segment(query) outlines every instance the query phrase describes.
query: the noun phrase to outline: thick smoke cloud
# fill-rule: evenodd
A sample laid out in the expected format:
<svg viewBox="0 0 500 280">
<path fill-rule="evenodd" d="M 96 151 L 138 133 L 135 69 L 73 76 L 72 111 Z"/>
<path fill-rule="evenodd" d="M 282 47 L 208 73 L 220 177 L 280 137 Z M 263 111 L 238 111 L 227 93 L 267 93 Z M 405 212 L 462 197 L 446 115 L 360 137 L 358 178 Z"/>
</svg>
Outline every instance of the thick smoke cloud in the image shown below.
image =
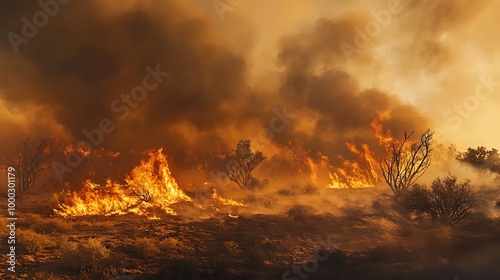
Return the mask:
<svg viewBox="0 0 500 280">
<path fill-rule="evenodd" d="M 394 96 L 373 88 L 364 89 L 360 87 L 355 74 L 348 70 L 348 62 L 340 46 L 342 42 L 348 42 L 357 36 L 355 28 L 362 25 L 367 19 L 360 18 L 355 20 L 351 17 L 334 20 L 321 19 L 317 22 L 312 30 L 284 38 L 281 42 L 281 47 L 278 56 L 279 63 L 284 69 L 283 83 L 280 89 L 280 95 L 298 110 L 302 111 L 303 116 L 311 115 L 315 117 L 316 121 L 310 129 L 314 132 L 308 137 L 303 137 L 299 140 L 300 136 L 294 135 L 292 129 L 282 140 L 293 139 L 303 141 L 305 146 L 334 158 L 339 154 L 345 158 L 349 158 L 349 153 L 344 143 L 348 141 L 356 143 L 367 143 L 377 148 L 377 142 L 370 124 L 375 119 L 379 113 L 387 113 L 389 119 L 383 124 L 396 133 L 411 130 L 422 130 L 426 128 L 427 122 L 416 109 L 403 103 Z M 366 56 L 367 61 L 375 59 Z"/>
<path fill-rule="evenodd" d="M 238 14 L 243 20 L 234 24 L 237 28 L 231 29 L 232 23 L 220 23 L 211 7 L 180 1 L 127 1 L 122 5 L 104 4 L 100 1 L 71 1 L 59 9 L 28 43 L 20 45 L 16 55 L 6 35 L 0 43 L 1 70 L 0 97 L 4 104 L 6 118 L 13 128 L 11 134 L 0 137 L 3 143 L 17 141 L 29 135 L 48 135 L 64 139 L 69 144 L 85 138 L 81 131 L 98 128 L 101 119 L 109 117 L 117 128 L 105 137 L 101 147 L 114 151 L 139 151 L 162 146 L 172 155 L 183 154 L 192 149 L 202 154 L 235 145 L 238 140 L 257 135 L 262 128 L 267 126 L 275 108 L 284 109 L 297 116 L 283 131 L 274 135 L 270 146 L 281 147 L 291 140 L 301 145 L 313 155 L 320 151 L 331 158 L 350 157 L 344 142 L 366 143 L 378 148 L 370 123 L 379 113 L 386 113 L 389 117 L 384 124 L 397 135 L 404 130 L 424 130 L 430 125 L 419 109 L 402 101 L 400 92 L 390 90 L 387 75 L 374 76 L 380 83 L 367 83 L 367 77 L 375 72 L 385 73 L 389 63 L 404 75 L 411 76 L 413 66 L 425 67 L 418 63 L 429 62 L 432 69 L 441 69 L 455 58 L 451 49 L 438 38 L 443 32 L 463 28 L 483 11 L 487 1 L 468 4 L 463 1 L 445 1 L 441 3 L 405 1 L 403 12 L 393 16 L 391 24 L 349 61 L 340 46 L 344 42 L 352 43 L 358 33 L 372 18 L 369 9 L 379 10 L 387 6 L 386 1 L 363 5 L 360 1 L 339 5 L 338 12 L 327 8 L 332 2 L 291 3 L 290 7 L 309 7 L 300 18 L 294 9 L 284 10 L 282 16 L 285 22 L 298 17 L 307 24 L 292 31 L 281 25 L 268 34 L 280 33 L 264 46 L 274 46 L 268 51 L 276 61 L 276 68 L 262 71 L 258 65 L 269 63 L 256 55 L 263 45 L 255 44 L 256 53 L 251 49 L 258 36 L 245 38 L 243 47 L 233 38 L 262 31 L 266 23 L 254 21 L 252 9 L 262 8 L 260 3 L 239 5 L 237 13 L 226 17 L 228 21 Z M 170 74 L 124 119 L 110 105 L 142 82 L 148 67 L 157 67 Z M 41 9 L 37 4 L 18 1 L 3 4 L 1 34 L 22 33 L 23 17 L 32 20 L 33 14 Z M 392 56 L 381 56 L 381 46 L 394 51 Z M 2 153 L 7 154 L 11 149 L 4 145 Z M 328 11 L 318 17 L 318 10 Z"/>
<path fill-rule="evenodd" d="M 184 121 L 201 131 L 208 131 L 245 117 L 245 108 L 239 108 L 252 102 L 244 102 L 249 93 L 244 83 L 245 60 L 220 45 L 208 22 L 171 3 L 161 4 L 153 2 L 147 7 L 137 6 L 121 14 L 106 15 L 97 1 L 71 3 L 61 8 L 60 13 L 26 45 L 21 45 L 19 54 L 12 59 L 15 67 L 4 65 L 4 72 L 10 72 L 2 83 L 3 99 L 11 106 L 26 108 L 27 104 L 34 103 L 46 110 L 46 116 L 54 115 L 54 119 L 64 127 L 75 140 L 83 138 L 82 131 L 97 128 L 102 118 L 111 118 L 118 127 L 103 143 L 104 147 L 110 149 L 142 149 L 153 146 L 166 145 L 180 146 L 184 139 L 169 127 Z M 129 95 L 132 88 L 140 84 L 147 73 L 146 66 L 155 69 L 158 64 L 161 71 L 171 73 L 170 77 L 162 83 L 122 121 L 118 117 L 122 114 L 112 110 L 111 105 L 115 99 L 121 99 L 122 94 Z M 10 32 L 13 27 L 21 25 L 13 24 L 3 27 L 2 33 Z M 10 47 L 7 43 L 4 47 L 5 56 L 9 56 Z M 32 14 L 27 10 L 23 10 L 28 15 Z"/>
</svg>

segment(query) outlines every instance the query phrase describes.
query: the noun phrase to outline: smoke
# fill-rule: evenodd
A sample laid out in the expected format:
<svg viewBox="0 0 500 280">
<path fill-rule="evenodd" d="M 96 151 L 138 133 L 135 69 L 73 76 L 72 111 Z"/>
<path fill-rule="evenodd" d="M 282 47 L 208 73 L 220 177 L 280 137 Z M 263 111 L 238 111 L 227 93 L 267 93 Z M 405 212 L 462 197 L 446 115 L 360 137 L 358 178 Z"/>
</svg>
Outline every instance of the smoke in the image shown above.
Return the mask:
<svg viewBox="0 0 500 280">
<path fill-rule="evenodd" d="M 395 80 L 404 80 L 422 89 L 412 77 L 422 71 L 436 75 L 455 68 L 464 47 L 455 47 L 456 40 L 444 40 L 453 34 L 468 35 L 468 24 L 476 24 L 491 4 L 490 0 L 471 3 L 463 1 L 426 2 L 402 1 L 387 23 L 379 23 L 379 34 L 369 35 L 368 26 L 377 22 L 372 14 L 390 10 L 388 1 L 343 3 L 333 8 L 331 1 L 316 1 L 309 3 L 290 3 L 280 16 L 284 24 L 277 24 L 276 14 L 264 14 L 262 21 L 258 16 L 264 2 L 244 3 L 225 17 L 225 22 L 221 23 L 210 5 L 197 5 L 190 1 L 127 1 L 119 5 L 94 1 L 60 3 L 58 12 L 25 43 L 19 44 L 17 55 L 7 35 L 0 43 L 1 71 L 0 95 L 3 121 L 10 132 L 1 134 L 1 155 L 11 155 L 12 143 L 28 137 L 49 136 L 62 139 L 65 145 L 88 139 L 84 132 L 99 130 L 103 119 L 110 119 L 114 129 L 109 133 L 104 133 L 99 148 L 124 154 L 132 150 L 138 154 L 153 148 L 163 147 L 174 163 L 186 162 L 186 157 L 200 163 L 206 154 L 226 150 L 242 139 L 252 137 L 265 140 L 260 147 L 269 159 L 291 141 L 300 146 L 314 158 L 320 153 L 329 157 L 333 166 L 340 166 L 342 159 L 352 159 L 353 155 L 345 143 L 367 144 L 375 151 L 377 160 L 385 150 L 379 146 L 369 123 L 381 112 L 388 116 L 384 123 L 397 138 L 405 130 L 421 131 L 441 121 L 434 119 L 434 107 L 449 102 L 454 93 L 444 92 L 431 97 L 429 93 L 409 97 L 407 88 L 395 86 Z M 3 3 L 1 33 L 23 35 L 24 17 L 32 23 L 37 12 L 43 10 L 38 3 Z M 146 76 L 152 74 L 147 68 L 168 74 L 139 101 L 129 98 L 135 88 L 143 84 Z M 260 133 L 276 115 L 276 110 L 296 116 L 283 129 L 269 137 Z M 355 45 L 356 51 L 346 57 L 345 44 Z M 367 38 L 368 42 L 361 47 L 355 43 Z M 269 28 L 268 22 L 276 22 L 276 28 Z M 483 42 L 486 38 L 482 32 L 478 42 Z M 444 81 L 440 86 L 445 87 L 452 83 Z M 279 4 L 264 4 L 277 8 Z M 197 156 L 190 157 L 190 150 Z"/>
</svg>

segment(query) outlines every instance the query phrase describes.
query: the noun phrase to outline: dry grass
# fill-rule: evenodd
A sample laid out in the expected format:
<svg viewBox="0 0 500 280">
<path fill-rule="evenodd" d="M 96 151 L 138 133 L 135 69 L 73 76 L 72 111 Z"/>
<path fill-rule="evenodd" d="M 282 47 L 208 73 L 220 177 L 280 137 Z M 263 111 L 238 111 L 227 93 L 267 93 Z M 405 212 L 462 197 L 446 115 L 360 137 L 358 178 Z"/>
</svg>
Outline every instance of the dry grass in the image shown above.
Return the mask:
<svg viewBox="0 0 500 280">
<path fill-rule="evenodd" d="M 156 256 L 160 253 L 160 249 L 157 246 L 157 242 L 155 239 L 151 238 L 140 238 L 135 241 L 134 248 L 138 255 L 144 258 L 151 258 Z"/>
<path fill-rule="evenodd" d="M 61 278 L 57 278 L 53 273 L 50 273 L 42 271 L 43 272 L 36 272 L 34 275 L 34 279 L 41 280 L 56 280 Z"/>
<path fill-rule="evenodd" d="M 168 237 L 161 241 L 158 245 L 158 247 L 164 255 L 168 256 L 171 258 L 175 258 L 186 257 L 186 256 L 191 254 L 194 250 L 191 246 L 187 245 L 183 242 L 176 238 L 172 237 Z"/>
<path fill-rule="evenodd" d="M 47 218 L 42 217 L 39 215 L 31 213 L 27 213 L 22 216 L 22 223 L 27 225 L 38 233 L 47 234 L 67 233 L 72 231 L 73 229 L 71 222 L 61 218 L 55 218 L 51 217 Z"/>
<path fill-rule="evenodd" d="M 54 246 L 55 242 L 51 240 L 48 236 L 44 234 L 40 234 L 36 232 L 31 229 L 17 229 L 16 231 L 18 240 L 21 247 L 25 249 L 30 253 L 37 256 L 46 248 Z"/>
<path fill-rule="evenodd" d="M 90 239 L 82 241 L 77 244 L 73 242 L 64 241 L 60 243 L 65 246 L 63 256 L 63 261 L 69 266 L 85 275 L 103 276 L 109 274 L 112 268 L 111 254 L 111 250 L 107 248 L 102 244 L 102 240 L 100 239 L 88 238 Z"/>
</svg>

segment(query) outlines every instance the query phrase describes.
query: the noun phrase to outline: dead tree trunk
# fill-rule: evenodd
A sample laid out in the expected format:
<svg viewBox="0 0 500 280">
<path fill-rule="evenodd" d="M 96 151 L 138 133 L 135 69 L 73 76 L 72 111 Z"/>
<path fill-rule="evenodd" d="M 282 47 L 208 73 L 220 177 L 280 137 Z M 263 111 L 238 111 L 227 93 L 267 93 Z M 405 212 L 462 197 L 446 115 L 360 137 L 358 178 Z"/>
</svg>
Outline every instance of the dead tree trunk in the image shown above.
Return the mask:
<svg viewBox="0 0 500 280">
<path fill-rule="evenodd" d="M 21 143 L 17 150 L 17 167 L 18 189 L 20 191 L 24 191 L 29 189 L 33 184 L 36 178 L 40 171 L 47 169 L 45 162 L 48 157 L 46 139 L 41 139 L 38 145 L 34 151 L 29 148 L 28 143 L 30 138 L 28 138 Z"/>
</svg>

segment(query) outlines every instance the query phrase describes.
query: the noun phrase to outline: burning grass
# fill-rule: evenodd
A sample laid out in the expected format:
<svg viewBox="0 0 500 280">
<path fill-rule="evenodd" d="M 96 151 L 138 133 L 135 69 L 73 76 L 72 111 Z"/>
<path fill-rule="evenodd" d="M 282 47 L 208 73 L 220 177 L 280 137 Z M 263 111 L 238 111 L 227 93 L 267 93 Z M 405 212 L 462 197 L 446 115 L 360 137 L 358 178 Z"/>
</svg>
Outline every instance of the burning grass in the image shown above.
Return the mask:
<svg viewBox="0 0 500 280">
<path fill-rule="evenodd" d="M 191 201 L 191 198 L 184 193 L 179 187 L 176 181 L 171 174 L 166 157 L 160 149 L 154 152 L 150 152 L 148 160 L 143 161 L 128 174 L 125 179 L 126 184 L 121 184 L 108 180 L 103 184 L 94 183 L 89 180 L 86 181 L 82 190 L 78 192 L 64 191 L 54 196 L 54 199 L 57 203 L 59 207 L 53 211 L 59 216 L 66 217 L 92 215 L 111 215 L 131 213 L 142 214 L 146 209 L 156 207 L 161 209 L 170 214 L 176 214 L 170 205 L 183 201 Z"/>
</svg>

